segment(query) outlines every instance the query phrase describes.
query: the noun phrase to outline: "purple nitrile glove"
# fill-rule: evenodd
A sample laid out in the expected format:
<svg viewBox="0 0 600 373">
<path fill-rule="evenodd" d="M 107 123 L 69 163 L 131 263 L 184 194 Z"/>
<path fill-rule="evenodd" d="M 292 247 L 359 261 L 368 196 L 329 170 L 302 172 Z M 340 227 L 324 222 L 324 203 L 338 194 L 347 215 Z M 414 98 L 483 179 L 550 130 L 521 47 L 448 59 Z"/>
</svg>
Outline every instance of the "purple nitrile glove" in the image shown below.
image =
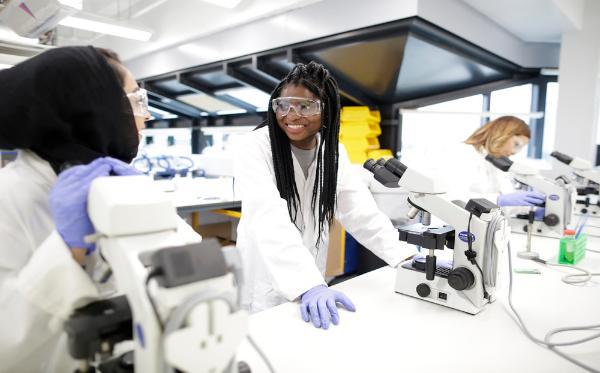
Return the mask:
<svg viewBox="0 0 600 373">
<path fill-rule="evenodd" d="M 533 191 L 520 191 L 518 192 L 508 193 L 499 195 L 497 201 L 499 206 L 536 206 L 545 203 L 545 195 L 541 193 Z"/>
<path fill-rule="evenodd" d="M 535 210 L 534 219 L 534 220 L 539 221 L 543 220 L 543 219 L 545 215 L 545 208 L 538 208 Z"/>
<path fill-rule="evenodd" d="M 84 242 L 84 237 L 95 232 L 94 228 L 87 214 L 87 201 L 90 185 L 96 177 L 108 176 L 112 173 L 121 176 L 140 175 L 139 171 L 119 160 L 108 157 L 99 158 L 88 164 L 75 166 L 61 173 L 50 192 L 49 199 L 50 208 L 54 221 L 57 230 L 69 248 L 85 248 L 90 252 L 95 249 L 95 245 Z"/>
<path fill-rule="evenodd" d="M 337 302 L 341 303 L 347 310 L 354 312 L 356 308 L 350 299 L 342 293 L 331 289 L 325 285 L 318 285 L 305 292 L 301 297 L 301 311 L 302 319 L 306 322 L 312 320 L 314 326 L 318 328 L 328 329 L 330 320 L 336 325 L 339 323 L 339 316 L 337 308 Z"/>
</svg>

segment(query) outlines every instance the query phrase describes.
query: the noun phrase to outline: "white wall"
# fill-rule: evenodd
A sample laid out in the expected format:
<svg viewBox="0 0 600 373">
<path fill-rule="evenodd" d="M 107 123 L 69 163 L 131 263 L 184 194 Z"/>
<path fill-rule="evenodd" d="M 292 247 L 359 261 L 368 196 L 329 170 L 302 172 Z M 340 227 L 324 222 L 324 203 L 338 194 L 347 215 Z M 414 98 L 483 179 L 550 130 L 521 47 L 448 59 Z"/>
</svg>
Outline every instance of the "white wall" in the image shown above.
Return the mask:
<svg viewBox="0 0 600 373">
<path fill-rule="evenodd" d="M 600 44 L 598 37 L 600 33 L 600 1 L 594 0 L 587 0 L 582 27 L 580 30 L 573 30 L 563 34 L 560 58 L 559 81 L 559 99 L 558 104 L 555 149 L 567 154 L 583 158 L 595 162 L 598 125 L 598 107 L 600 99 Z"/>
<path fill-rule="evenodd" d="M 228 30 L 199 39 L 192 44 L 197 48 L 182 48 L 173 47 L 127 61 L 128 66 L 137 78 L 143 78 L 181 69 L 258 52 L 330 35 L 369 26 L 418 15 L 486 49 L 518 64 L 527 67 L 556 67 L 558 63 L 558 47 L 552 44 L 534 43 L 526 43 L 512 35 L 488 18 L 459 0 L 327 0 L 268 19 L 264 19 L 233 29 Z"/>
<path fill-rule="evenodd" d="M 487 50 L 524 67 L 558 67 L 559 44 L 541 43 L 529 43 L 525 42 L 497 24 L 496 20 L 488 18 L 462 1 L 449 0 L 420 0 L 418 12 L 419 16 Z"/>
</svg>

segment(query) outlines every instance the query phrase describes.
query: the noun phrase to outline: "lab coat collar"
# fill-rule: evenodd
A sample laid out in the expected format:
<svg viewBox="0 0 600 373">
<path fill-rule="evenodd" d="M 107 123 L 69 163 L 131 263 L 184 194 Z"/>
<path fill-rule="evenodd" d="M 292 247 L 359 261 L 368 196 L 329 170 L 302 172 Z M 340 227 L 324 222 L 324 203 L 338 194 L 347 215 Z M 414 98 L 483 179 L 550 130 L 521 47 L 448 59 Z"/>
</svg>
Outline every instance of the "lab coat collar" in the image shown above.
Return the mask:
<svg viewBox="0 0 600 373">
<path fill-rule="evenodd" d="M 54 184 L 57 178 L 56 174 L 48 162 L 39 157 L 37 154 L 30 150 L 19 150 L 16 162 L 22 162 L 30 168 L 34 170 L 35 172 L 44 183 L 50 186 Z"/>
</svg>

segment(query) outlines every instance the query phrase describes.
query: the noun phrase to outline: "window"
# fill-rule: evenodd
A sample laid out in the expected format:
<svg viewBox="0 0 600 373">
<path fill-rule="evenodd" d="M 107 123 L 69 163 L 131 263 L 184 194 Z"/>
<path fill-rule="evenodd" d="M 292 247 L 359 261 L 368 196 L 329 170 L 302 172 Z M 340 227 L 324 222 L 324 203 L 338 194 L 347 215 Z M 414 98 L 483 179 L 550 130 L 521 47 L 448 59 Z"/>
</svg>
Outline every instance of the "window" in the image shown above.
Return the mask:
<svg viewBox="0 0 600 373">
<path fill-rule="evenodd" d="M 526 116 L 513 115 L 519 113 L 525 114 L 531 112 L 532 87 L 531 83 L 525 85 L 517 86 L 491 92 L 490 107 L 490 111 L 494 113 L 499 113 L 499 115 L 493 116 L 490 119 L 492 120 L 506 113 L 519 117 L 527 122 L 530 119 Z"/>
<path fill-rule="evenodd" d="M 509 114 L 520 118 L 529 124 L 529 116 L 518 114 L 527 114 L 531 112 L 532 88 L 532 84 L 527 84 L 494 91 L 491 93 L 490 104 L 490 112 L 499 114 L 490 117 L 490 121 L 506 114 Z M 524 149 L 510 158 L 514 160 L 523 160 L 527 158 L 528 149 Z"/>
<path fill-rule="evenodd" d="M 547 84 L 545 117 L 544 128 L 542 157 L 546 159 L 553 150 L 554 152 L 556 125 L 556 119 L 558 103 L 558 99 L 559 83 L 551 82 Z"/>
<path fill-rule="evenodd" d="M 480 115 L 483 105 L 483 95 L 477 95 L 419 108 L 419 112 L 402 114 L 402 144 L 401 159 L 412 165 L 435 168 L 435 161 L 443 159 L 480 126 Z"/>
</svg>

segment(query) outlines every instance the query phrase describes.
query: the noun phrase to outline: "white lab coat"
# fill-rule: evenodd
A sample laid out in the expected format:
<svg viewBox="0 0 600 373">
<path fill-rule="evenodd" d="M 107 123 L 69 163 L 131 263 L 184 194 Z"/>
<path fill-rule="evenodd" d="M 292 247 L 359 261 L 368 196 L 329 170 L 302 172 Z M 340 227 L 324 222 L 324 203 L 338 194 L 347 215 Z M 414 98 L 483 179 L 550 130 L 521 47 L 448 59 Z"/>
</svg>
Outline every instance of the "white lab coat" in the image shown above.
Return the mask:
<svg viewBox="0 0 600 373">
<path fill-rule="evenodd" d="M 462 143 L 456 147 L 456 151 L 452 160 L 454 166 L 446 168 L 454 173 L 451 185 L 455 192 L 459 188 L 468 192 L 472 195 L 488 199 L 496 204 L 497 197 L 501 194 L 515 192 L 509 174 L 500 170 L 485 159 L 487 152 L 483 149 L 479 152 L 474 146 Z"/>
<path fill-rule="evenodd" d="M 310 206 L 316 171 L 316 159 L 311 165 L 306 179 L 297 160 L 293 155 L 295 181 L 299 192 L 300 208 L 296 221 L 299 231 L 291 221 L 285 200 L 280 197 L 276 184 L 268 128 L 264 127 L 242 137 L 238 143 L 235 170 L 236 196 L 242 199 L 242 216 L 238 227 L 237 246 L 242 254 L 245 282 L 242 288 L 242 305 L 253 313 L 287 301 L 292 301 L 311 288 L 324 283 L 329 236 L 327 231 L 322 234 L 323 241 L 315 248 L 318 231 Z M 337 210 L 335 216 L 349 233 L 361 243 L 393 267 L 415 252 L 414 248 L 398 240 L 398 234 L 388 218 L 378 210 L 370 192 L 352 171 L 345 149 L 340 144 L 337 192 Z"/>
<path fill-rule="evenodd" d="M 448 157 L 438 163 L 438 170 L 448 182 L 449 188 L 448 193 L 453 198 L 460 199 L 465 201 L 476 198 L 484 198 L 496 204 L 499 194 L 511 193 L 516 191 L 513 179 L 509 173 L 501 171 L 488 161 L 485 158 L 488 153 L 483 149 L 480 151 L 471 145 L 462 143 L 456 146 Z M 528 207 L 514 206 L 506 206 L 501 208 L 509 217 L 517 214 L 526 213 L 529 209 Z"/>
<path fill-rule="evenodd" d="M 56 176 L 49 164 L 30 151 L 19 151 L 17 159 L 0 170 L 0 372 L 73 372 L 75 363 L 70 359 L 66 346 L 66 337 L 62 325 L 74 308 L 82 305 L 98 296 L 98 291 L 89 276 L 72 257 L 68 248 L 56 230 L 49 209 L 48 198 L 49 190 L 56 180 Z"/>
</svg>

